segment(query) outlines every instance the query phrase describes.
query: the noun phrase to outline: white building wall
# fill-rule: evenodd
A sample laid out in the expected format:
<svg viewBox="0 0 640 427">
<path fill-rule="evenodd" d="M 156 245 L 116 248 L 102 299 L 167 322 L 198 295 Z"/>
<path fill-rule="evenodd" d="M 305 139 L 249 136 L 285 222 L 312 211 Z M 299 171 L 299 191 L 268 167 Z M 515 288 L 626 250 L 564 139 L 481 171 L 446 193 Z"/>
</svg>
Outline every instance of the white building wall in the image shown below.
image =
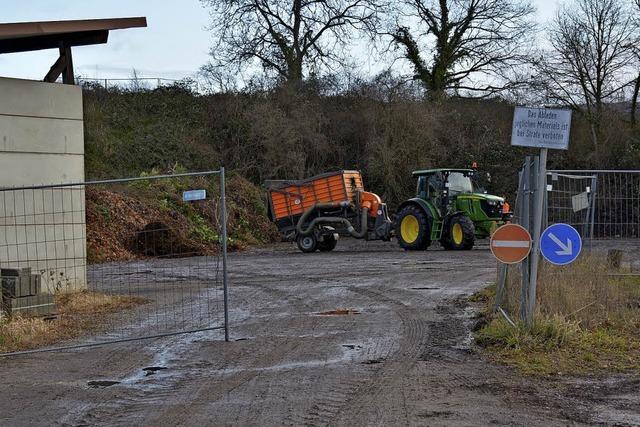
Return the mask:
<svg viewBox="0 0 640 427">
<path fill-rule="evenodd" d="M 0 78 L 0 187 L 7 188 L 79 182 L 84 181 L 84 153 L 82 92 L 80 87 L 75 86 L 5 78 Z M 42 274 L 43 290 L 51 292 L 86 287 L 86 238 L 84 189 L 79 187 L 67 187 L 8 191 L 0 191 L 0 267 L 31 267 L 33 272 Z"/>
</svg>

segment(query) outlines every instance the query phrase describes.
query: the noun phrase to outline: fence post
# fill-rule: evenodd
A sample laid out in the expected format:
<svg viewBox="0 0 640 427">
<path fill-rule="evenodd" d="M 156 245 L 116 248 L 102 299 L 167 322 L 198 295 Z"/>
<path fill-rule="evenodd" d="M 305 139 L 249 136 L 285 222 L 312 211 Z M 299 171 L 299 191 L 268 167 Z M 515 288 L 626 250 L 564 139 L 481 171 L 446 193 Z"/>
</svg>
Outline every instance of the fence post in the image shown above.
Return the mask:
<svg viewBox="0 0 640 427">
<path fill-rule="evenodd" d="M 598 182 L 599 174 L 595 174 L 592 179 L 591 198 L 591 202 L 590 204 L 591 208 L 589 221 L 590 223 L 590 231 L 589 236 L 590 240 L 589 245 L 591 249 L 593 244 L 594 234 L 594 230 L 595 212 L 597 205 L 598 186 Z"/>
<path fill-rule="evenodd" d="M 526 155 L 524 167 L 521 177 L 523 182 L 521 188 L 522 188 L 521 205 L 521 214 L 520 225 L 521 225 L 530 232 L 530 200 L 531 190 L 530 186 L 531 178 L 531 157 Z M 521 286 L 520 309 L 520 317 L 523 322 L 526 320 L 526 311 L 528 298 L 529 278 L 530 268 L 529 270 L 530 260 L 528 256 L 521 262 Z"/>
<path fill-rule="evenodd" d="M 527 325 L 530 326 L 533 324 L 535 310 L 538 272 L 538 268 L 540 255 L 540 240 L 542 229 L 542 222 L 544 202 L 544 194 L 546 191 L 546 178 L 547 148 L 542 148 L 535 168 L 537 174 L 536 191 L 534 200 L 533 231 L 533 247 L 530 255 L 531 259 L 530 268 L 529 289 L 527 315 Z"/>
<path fill-rule="evenodd" d="M 549 225 L 548 216 L 549 204 L 548 197 L 549 193 L 548 189 L 549 185 L 548 180 L 549 175 L 547 171 L 545 171 L 544 185 L 543 196 L 543 212 L 542 229 L 546 229 Z"/>
<path fill-rule="evenodd" d="M 225 341 L 229 342 L 229 326 L 228 303 L 228 288 L 227 265 L 227 218 L 226 205 L 225 182 L 225 167 L 220 167 L 220 200 L 221 206 L 222 246 L 223 276 L 223 287 L 224 309 L 224 325 Z"/>
<path fill-rule="evenodd" d="M 501 308 L 506 292 L 508 268 L 508 265 L 503 263 L 499 262 L 497 268 L 498 272 L 497 276 L 496 295 L 494 307 L 494 312 L 499 310 Z"/>
</svg>

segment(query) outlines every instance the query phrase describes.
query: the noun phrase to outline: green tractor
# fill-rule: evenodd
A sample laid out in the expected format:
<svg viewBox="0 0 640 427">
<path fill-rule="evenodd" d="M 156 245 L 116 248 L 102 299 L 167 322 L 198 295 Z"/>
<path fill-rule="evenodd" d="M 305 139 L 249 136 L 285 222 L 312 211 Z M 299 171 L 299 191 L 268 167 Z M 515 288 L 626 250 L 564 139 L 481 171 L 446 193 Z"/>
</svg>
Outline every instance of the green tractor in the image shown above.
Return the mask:
<svg viewBox="0 0 640 427">
<path fill-rule="evenodd" d="M 425 250 L 433 241 L 439 241 L 446 250 L 468 250 L 473 247 L 476 238 L 487 238 L 499 226 L 510 220 L 512 216 L 504 198 L 488 194 L 479 188 L 477 172 L 472 169 L 432 169 L 412 172 L 418 178 L 417 187 L 417 196 L 401 204 L 395 219 L 395 234 L 400 246 L 406 250 Z"/>
</svg>

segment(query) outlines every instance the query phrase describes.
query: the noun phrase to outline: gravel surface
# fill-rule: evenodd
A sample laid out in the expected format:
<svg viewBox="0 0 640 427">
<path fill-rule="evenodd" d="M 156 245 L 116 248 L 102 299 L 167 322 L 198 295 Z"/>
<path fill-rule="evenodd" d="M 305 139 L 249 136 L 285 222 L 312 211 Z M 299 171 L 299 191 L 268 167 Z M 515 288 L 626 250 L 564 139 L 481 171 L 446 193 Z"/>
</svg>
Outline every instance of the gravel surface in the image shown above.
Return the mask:
<svg viewBox="0 0 640 427">
<path fill-rule="evenodd" d="M 402 252 L 393 244 L 343 240 L 333 253 L 301 254 L 293 245 L 282 244 L 230 255 L 231 289 L 231 343 L 222 342 L 219 330 L 87 349 L 0 359 L 0 422 L 4 425 L 356 425 L 525 425 L 640 424 L 640 376 L 622 375 L 604 378 L 527 378 L 510 369 L 487 362 L 477 351 L 470 336 L 474 313 L 465 298 L 495 278 L 495 264 L 486 246 L 468 252 L 446 252 L 436 248 L 423 252 Z M 348 315 L 322 315 L 332 310 L 348 310 Z"/>
</svg>

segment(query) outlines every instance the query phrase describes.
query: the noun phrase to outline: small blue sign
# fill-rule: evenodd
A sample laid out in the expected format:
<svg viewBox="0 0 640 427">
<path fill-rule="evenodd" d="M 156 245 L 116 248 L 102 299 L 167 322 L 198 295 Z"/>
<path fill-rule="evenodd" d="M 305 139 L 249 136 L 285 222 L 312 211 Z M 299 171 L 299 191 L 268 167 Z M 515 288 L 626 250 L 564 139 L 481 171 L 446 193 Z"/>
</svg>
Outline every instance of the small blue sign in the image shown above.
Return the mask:
<svg viewBox="0 0 640 427">
<path fill-rule="evenodd" d="M 576 229 L 568 224 L 559 223 L 550 226 L 542 233 L 540 243 L 540 250 L 545 259 L 551 263 L 557 265 L 566 265 L 576 260 L 580 253 L 582 248 L 582 240 L 580 235 Z"/>
<path fill-rule="evenodd" d="M 188 202 L 194 201 L 205 200 L 207 196 L 206 195 L 206 190 L 202 189 L 200 190 L 196 190 L 184 191 L 183 194 L 183 201 Z"/>
</svg>

